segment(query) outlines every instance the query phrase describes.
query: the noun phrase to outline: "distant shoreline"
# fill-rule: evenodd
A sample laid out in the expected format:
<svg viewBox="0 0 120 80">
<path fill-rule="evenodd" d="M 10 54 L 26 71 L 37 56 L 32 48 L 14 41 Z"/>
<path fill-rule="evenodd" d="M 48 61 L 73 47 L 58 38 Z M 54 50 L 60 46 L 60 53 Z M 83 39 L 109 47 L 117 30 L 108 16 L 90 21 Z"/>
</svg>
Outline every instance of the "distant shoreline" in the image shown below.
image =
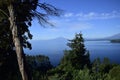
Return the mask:
<svg viewBox="0 0 120 80">
<path fill-rule="evenodd" d="M 114 39 L 109 41 L 112 43 L 120 43 L 120 39 Z"/>
<path fill-rule="evenodd" d="M 120 43 L 120 39 L 85 39 L 85 41 L 110 41 L 112 43 Z"/>
<path fill-rule="evenodd" d="M 85 41 L 111 41 L 108 39 L 85 39 Z"/>
</svg>

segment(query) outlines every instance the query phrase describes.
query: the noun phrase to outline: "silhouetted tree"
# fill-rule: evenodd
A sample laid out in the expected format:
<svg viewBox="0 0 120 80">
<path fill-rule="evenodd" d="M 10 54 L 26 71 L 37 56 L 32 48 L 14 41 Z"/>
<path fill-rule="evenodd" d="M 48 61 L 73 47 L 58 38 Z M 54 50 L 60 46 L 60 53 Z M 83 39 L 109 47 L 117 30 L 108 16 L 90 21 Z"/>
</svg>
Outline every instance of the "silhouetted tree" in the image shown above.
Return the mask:
<svg viewBox="0 0 120 80">
<path fill-rule="evenodd" d="M 31 22 L 33 17 L 36 17 L 39 21 L 39 23 L 43 25 L 43 24 L 47 23 L 50 24 L 47 20 L 49 15 L 58 16 L 59 16 L 59 14 L 58 9 L 57 9 L 50 5 L 45 3 L 39 3 L 38 0 L 0 0 L 0 15 L 1 19 L 0 20 L 2 25 L 4 24 L 8 24 L 7 28 L 9 28 L 12 36 L 12 41 L 14 44 L 15 49 L 16 51 L 17 59 L 19 67 L 20 73 L 21 71 L 22 79 L 24 80 L 28 80 L 28 78 L 25 68 L 25 58 L 23 49 L 23 45 L 24 47 L 28 47 L 31 48 L 31 46 L 29 42 L 28 43 L 27 39 L 31 39 L 32 37 L 32 35 L 31 35 L 29 30 L 28 27 L 31 26 Z M 39 8 L 45 11 L 45 13 L 42 13 L 42 10 L 41 12 L 36 10 L 37 6 L 41 7 Z M 25 33 L 28 33 L 26 36 Z"/>
<path fill-rule="evenodd" d="M 90 58 L 89 53 L 86 49 L 84 45 L 84 40 L 81 33 L 77 34 L 76 34 L 74 39 L 72 40 L 68 40 L 70 41 L 67 45 L 72 49 L 68 51 L 68 55 L 73 55 L 69 58 L 71 58 L 71 62 L 73 67 L 80 69 L 81 69 L 85 68 L 83 67 L 86 66 L 90 67 Z"/>
<path fill-rule="evenodd" d="M 17 59 L 16 54 L 14 50 L 9 49 L 5 50 L 7 49 L 0 49 L 0 80 L 21 80 L 21 78 L 19 70 L 17 63 Z"/>
</svg>

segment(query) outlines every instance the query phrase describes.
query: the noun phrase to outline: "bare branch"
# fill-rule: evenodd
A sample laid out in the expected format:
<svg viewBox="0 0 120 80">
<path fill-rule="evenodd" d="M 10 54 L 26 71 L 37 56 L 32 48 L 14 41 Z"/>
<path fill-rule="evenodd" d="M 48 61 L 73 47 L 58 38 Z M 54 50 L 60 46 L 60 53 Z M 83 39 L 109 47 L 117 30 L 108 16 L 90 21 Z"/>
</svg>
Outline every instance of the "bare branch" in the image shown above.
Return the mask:
<svg viewBox="0 0 120 80">
<path fill-rule="evenodd" d="M 34 15 L 38 20 L 40 24 L 41 24 L 44 28 L 46 23 L 47 24 L 51 26 L 55 26 L 49 22 L 48 19 L 48 15 L 46 14 L 41 13 L 37 11 L 34 11 L 33 13 Z"/>
<path fill-rule="evenodd" d="M 53 6 L 49 4 L 43 3 L 38 3 L 38 6 L 45 11 L 48 15 L 59 16 L 60 16 L 60 15 L 62 12 L 62 10 L 58 9 Z"/>
</svg>

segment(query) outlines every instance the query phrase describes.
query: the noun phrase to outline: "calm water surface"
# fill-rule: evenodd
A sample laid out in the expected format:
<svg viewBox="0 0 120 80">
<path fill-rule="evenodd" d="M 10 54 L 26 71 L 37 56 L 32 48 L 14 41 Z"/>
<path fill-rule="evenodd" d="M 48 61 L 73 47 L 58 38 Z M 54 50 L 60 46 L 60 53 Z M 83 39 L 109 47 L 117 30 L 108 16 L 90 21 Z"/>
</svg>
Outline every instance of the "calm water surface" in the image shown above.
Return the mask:
<svg viewBox="0 0 120 80">
<path fill-rule="evenodd" d="M 119 63 L 120 65 L 120 43 L 112 43 L 108 41 L 85 41 L 85 45 L 87 50 L 89 50 L 90 54 L 90 58 L 92 62 L 94 59 L 99 57 L 101 59 L 105 58 L 103 57 L 108 57 L 112 63 Z M 39 54 L 37 53 L 42 54 L 43 54 L 47 56 L 49 56 L 50 60 L 53 65 L 55 65 L 59 64 L 60 61 L 64 54 L 63 50 L 64 51 L 65 49 L 69 49 L 68 48 L 66 45 L 66 43 L 65 43 L 61 45 L 60 44 L 60 42 L 58 46 L 57 44 L 53 46 L 52 44 L 50 45 L 44 44 L 46 45 L 34 45 L 33 43 L 33 49 L 31 51 L 27 50 L 24 51 L 27 53 L 31 54 L 35 53 L 33 54 Z M 62 46 L 64 47 L 61 47 L 59 50 L 59 46 Z M 45 48 L 45 49 L 43 48 L 44 46 Z M 55 47 L 57 46 L 58 48 Z"/>
<path fill-rule="evenodd" d="M 102 60 L 104 57 L 108 57 L 109 58 L 111 62 L 118 63 L 120 63 L 120 43 L 112 43 L 108 41 L 86 41 L 85 43 L 86 47 L 90 52 L 90 56 L 91 60 L 96 59 L 94 58 L 100 57 Z"/>
</svg>

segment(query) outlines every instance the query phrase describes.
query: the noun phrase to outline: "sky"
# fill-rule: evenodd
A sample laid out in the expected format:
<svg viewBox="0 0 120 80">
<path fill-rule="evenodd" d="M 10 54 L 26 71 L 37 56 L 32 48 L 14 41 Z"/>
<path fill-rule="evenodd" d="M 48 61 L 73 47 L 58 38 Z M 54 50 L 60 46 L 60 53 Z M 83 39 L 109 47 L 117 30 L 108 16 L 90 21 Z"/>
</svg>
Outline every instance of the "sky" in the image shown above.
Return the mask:
<svg viewBox="0 0 120 80">
<path fill-rule="evenodd" d="M 52 5 L 59 9 L 63 10 L 63 12 L 60 17 L 50 17 L 48 21 L 52 23 L 54 26 L 55 27 L 47 26 L 45 28 L 40 25 L 36 19 L 33 20 L 32 27 L 30 27 L 30 30 L 33 35 L 33 40 L 43 40 L 52 39 L 60 37 L 68 38 L 69 39 L 74 38 L 74 35 L 77 33 L 82 32 L 84 38 L 102 38 L 110 36 L 115 34 L 120 33 L 120 0 L 39 0 L 41 1 Z"/>
</svg>

